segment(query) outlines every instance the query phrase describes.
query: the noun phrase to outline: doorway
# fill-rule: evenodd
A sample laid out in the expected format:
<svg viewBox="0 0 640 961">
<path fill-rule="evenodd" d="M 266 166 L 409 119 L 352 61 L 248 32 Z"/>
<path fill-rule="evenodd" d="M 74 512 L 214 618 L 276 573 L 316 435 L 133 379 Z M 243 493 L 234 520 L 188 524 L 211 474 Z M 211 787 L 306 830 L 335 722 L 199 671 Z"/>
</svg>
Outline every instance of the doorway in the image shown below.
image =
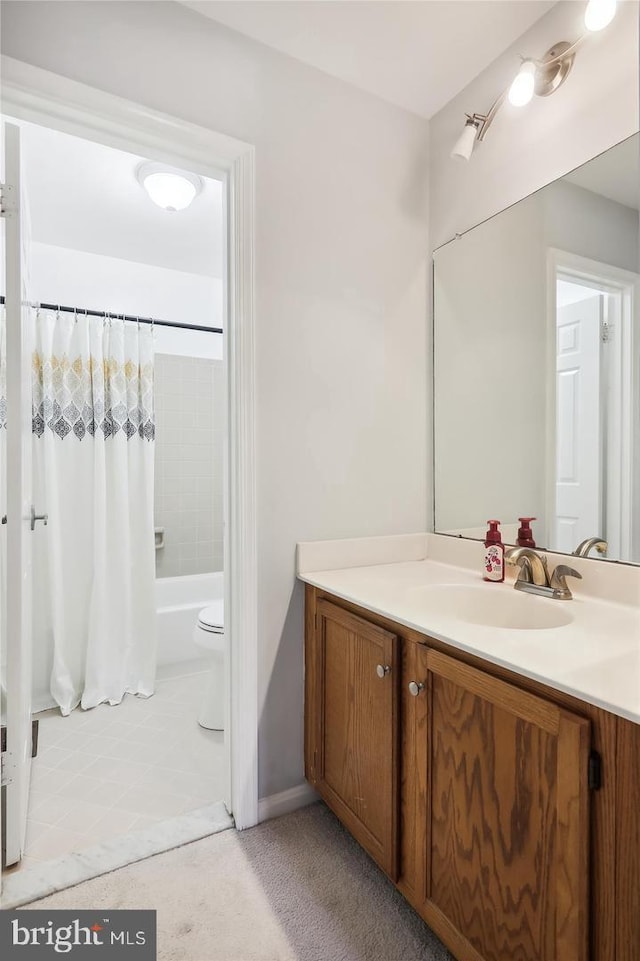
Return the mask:
<svg viewBox="0 0 640 961">
<path fill-rule="evenodd" d="M 253 198 L 253 150 L 248 146 L 147 110 L 141 120 L 139 107 L 55 77 L 19 66 L 20 77 L 5 79 L 5 104 L 14 107 L 10 112 L 22 120 L 35 121 L 80 135 L 88 131 L 91 141 L 128 149 L 145 147 L 142 156 L 180 162 L 183 169 L 196 170 L 200 176 L 211 174 L 223 182 L 223 206 L 228 216 L 231 253 L 224 263 L 224 279 L 227 289 L 223 303 L 230 322 L 224 359 L 225 382 L 247 387 L 243 394 L 228 390 L 230 431 L 234 438 L 225 457 L 224 494 L 229 519 L 224 538 L 224 556 L 231 556 L 235 590 L 230 592 L 228 577 L 224 588 L 230 635 L 236 629 L 240 641 L 224 667 L 231 680 L 232 693 L 226 713 L 241 718 L 238 729 L 242 742 L 234 736 L 231 746 L 234 761 L 227 788 L 238 826 L 248 826 L 257 821 L 257 773 L 256 769 L 257 707 L 255 667 L 255 523 L 254 519 L 252 391 L 253 387 L 253 272 L 252 249 Z"/>
<path fill-rule="evenodd" d="M 44 520 L 32 530 L 33 575 L 31 712 L 38 727 L 38 752 L 33 758 L 22 866 L 40 864 L 227 798 L 224 728 L 223 505 L 222 485 L 226 424 L 223 359 L 223 239 L 225 232 L 221 181 L 193 177 L 199 191 L 190 209 L 174 210 L 154 203 L 137 174 L 148 164 L 147 159 L 34 124 L 19 123 L 23 187 L 29 208 L 22 220 L 29 304 L 27 322 L 34 331 L 32 379 L 33 501 Z M 6 835 L 6 864 L 17 858 L 23 843 Z M 205 612 L 216 609 L 215 624 L 204 624 Z"/>
<path fill-rule="evenodd" d="M 609 545 L 607 551 L 600 547 L 600 554 L 632 561 L 636 551 L 634 527 L 638 509 L 631 483 L 633 458 L 637 456 L 637 416 L 632 399 L 637 396 L 638 372 L 632 344 L 637 343 L 638 278 L 630 272 L 555 250 L 551 258 L 550 288 L 552 293 L 549 331 L 554 381 L 549 408 L 549 436 L 554 439 L 554 449 L 550 454 L 549 496 L 552 505 L 550 541 L 558 551 L 571 553 L 582 540 L 597 536 Z"/>
</svg>

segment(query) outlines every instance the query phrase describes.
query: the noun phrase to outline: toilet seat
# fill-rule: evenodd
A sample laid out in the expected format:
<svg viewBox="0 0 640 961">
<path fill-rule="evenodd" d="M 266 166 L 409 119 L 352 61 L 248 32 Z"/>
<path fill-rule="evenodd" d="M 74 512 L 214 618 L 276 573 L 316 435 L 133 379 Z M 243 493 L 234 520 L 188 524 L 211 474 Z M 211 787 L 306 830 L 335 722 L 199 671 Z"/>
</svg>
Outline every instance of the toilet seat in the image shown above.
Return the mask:
<svg viewBox="0 0 640 961">
<path fill-rule="evenodd" d="M 221 634 L 224 632 L 224 607 L 223 600 L 219 599 L 200 611 L 198 618 L 198 628 L 207 632 Z"/>
</svg>

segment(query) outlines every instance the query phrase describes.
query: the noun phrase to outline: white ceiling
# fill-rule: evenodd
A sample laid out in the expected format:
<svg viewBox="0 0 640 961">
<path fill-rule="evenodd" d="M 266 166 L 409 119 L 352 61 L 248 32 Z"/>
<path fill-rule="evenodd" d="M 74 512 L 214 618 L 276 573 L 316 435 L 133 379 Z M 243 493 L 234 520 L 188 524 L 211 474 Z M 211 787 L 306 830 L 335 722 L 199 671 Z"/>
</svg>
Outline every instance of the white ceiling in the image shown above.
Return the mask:
<svg viewBox="0 0 640 961">
<path fill-rule="evenodd" d="M 233 29 L 392 103 L 427 118 L 431 117 L 470 82 L 536 21 L 554 5 L 553 0 L 338 0 L 182 0 L 184 5 Z"/>
<path fill-rule="evenodd" d="M 598 291 L 572 282 L 561 280 L 557 280 L 556 285 L 556 307 L 568 306 L 598 295 Z"/>
<path fill-rule="evenodd" d="M 640 134 L 636 134 L 595 158 L 564 178 L 569 181 L 595 193 L 601 194 L 609 199 L 636 210 L 640 209 Z"/>
<path fill-rule="evenodd" d="M 23 156 L 29 201 L 32 239 L 39 242 L 202 275 L 220 277 L 222 273 L 222 204 L 221 183 L 205 178 L 203 190 L 185 211 L 167 212 L 156 206 L 136 180 L 136 169 L 144 158 L 35 125 L 19 122 L 22 129 Z"/>
</svg>

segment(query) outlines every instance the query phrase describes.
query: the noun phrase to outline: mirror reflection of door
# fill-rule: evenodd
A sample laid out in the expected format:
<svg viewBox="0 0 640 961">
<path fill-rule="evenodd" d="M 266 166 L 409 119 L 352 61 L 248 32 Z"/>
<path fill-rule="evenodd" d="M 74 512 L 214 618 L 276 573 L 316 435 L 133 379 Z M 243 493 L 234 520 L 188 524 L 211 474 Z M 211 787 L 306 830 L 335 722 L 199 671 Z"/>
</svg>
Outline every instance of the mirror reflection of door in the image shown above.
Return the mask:
<svg viewBox="0 0 640 961">
<path fill-rule="evenodd" d="M 608 541 L 608 556 L 625 558 L 629 550 L 628 535 L 631 524 L 631 503 L 624 490 L 625 465 L 631 456 L 626 389 L 632 375 L 632 356 L 624 347 L 629 335 L 624 329 L 623 290 L 612 287 L 605 278 L 577 279 L 558 270 L 556 285 L 556 423 L 555 506 L 552 522 L 552 542 L 556 550 L 572 552 L 582 540 L 598 535 Z"/>
<path fill-rule="evenodd" d="M 556 342 L 556 476 L 555 483 L 556 505 L 554 514 L 552 543 L 560 551 L 571 552 L 580 542 L 602 530 L 603 454 L 602 448 L 603 438 L 600 417 L 601 371 L 601 332 L 603 313 L 603 294 L 566 281 L 557 281 Z"/>
</svg>

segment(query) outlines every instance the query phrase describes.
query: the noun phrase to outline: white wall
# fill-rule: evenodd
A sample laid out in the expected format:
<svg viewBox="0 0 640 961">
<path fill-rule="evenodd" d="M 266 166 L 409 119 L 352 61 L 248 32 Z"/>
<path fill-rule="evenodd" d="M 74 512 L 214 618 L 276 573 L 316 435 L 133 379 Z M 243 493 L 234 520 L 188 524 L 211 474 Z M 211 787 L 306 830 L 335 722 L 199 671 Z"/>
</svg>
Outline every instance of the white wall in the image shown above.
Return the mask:
<svg viewBox="0 0 640 961">
<path fill-rule="evenodd" d="M 5 54 L 255 144 L 257 176 L 257 395 L 260 693 L 259 775 L 261 797 L 286 789 L 302 781 L 302 589 L 294 580 L 294 548 L 298 540 L 424 530 L 427 520 L 426 326 L 429 259 L 426 192 L 428 127 L 425 121 L 220 26 L 177 4 L 152 2 L 10 3 L 3 4 L 3 47 Z"/>
<path fill-rule="evenodd" d="M 498 518 L 503 524 L 516 524 L 519 516 L 535 516 L 537 540 L 544 545 L 545 517 L 545 470 L 546 262 L 544 242 L 544 207 L 540 196 L 528 199 L 440 249 L 435 256 L 434 284 L 436 377 L 435 382 L 435 529 L 442 532 L 480 526 L 489 518 Z"/>
<path fill-rule="evenodd" d="M 33 296 L 36 301 L 93 309 L 213 327 L 223 327 L 222 312 L 222 285 L 220 279 L 151 265 L 34 242 L 30 247 L 30 271 Z M 222 335 L 155 327 L 155 352 L 218 359 L 222 357 Z"/>
<path fill-rule="evenodd" d="M 638 273 L 640 269 L 639 224 L 638 211 L 566 181 L 550 185 L 543 191 L 545 216 L 545 241 L 547 245 L 607 264 Z"/>
<path fill-rule="evenodd" d="M 573 40 L 585 32 L 582 20 L 585 4 L 571 1 L 559 3 L 430 121 L 431 147 L 430 180 L 430 237 L 434 248 L 578 166 L 639 130 L 638 97 L 639 93 L 638 2 L 619 3 L 615 18 L 605 30 L 589 36 L 577 53 L 572 72 L 562 87 L 549 98 L 535 98 L 523 109 L 504 104 L 482 144 L 478 144 L 469 163 L 451 160 L 449 154 L 463 127 L 466 112 L 486 112 L 496 97 L 508 86 L 519 64 L 519 55 L 539 57 L 558 40 Z"/>
</svg>

